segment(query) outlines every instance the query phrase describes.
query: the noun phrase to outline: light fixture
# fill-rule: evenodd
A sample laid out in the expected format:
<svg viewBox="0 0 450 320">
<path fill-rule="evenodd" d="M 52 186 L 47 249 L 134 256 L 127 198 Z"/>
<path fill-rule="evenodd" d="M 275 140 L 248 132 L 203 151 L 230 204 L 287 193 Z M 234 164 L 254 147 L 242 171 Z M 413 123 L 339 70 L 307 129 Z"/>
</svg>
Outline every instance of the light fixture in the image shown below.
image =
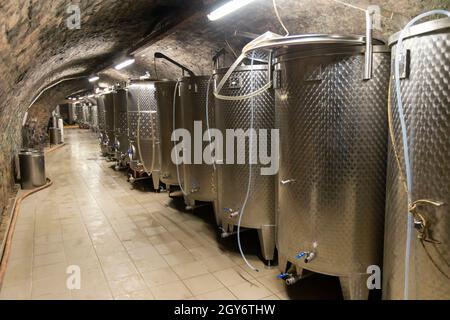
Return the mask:
<svg viewBox="0 0 450 320">
<path fill-rule="evenodd" d="M 95 82 L 99 80 L 100 78 L 97 76 L 93 76 L 88 79 L 90 83 L 91 82 Z"/>
<path fill-rule="evenodd" d="M 254 1 L 255 0 L 233 0 L 226 3 L 220 7 L 209 14 L 207 16 L 209 20 L 214 21 L 219 19 L 243 7 Z"/>
<path fill-rule="evenodd" d="M 115 66 L 116 71 L 117 70 L 120 70 L 134 63 L 135 61 L 135 59 L 133 58 L 129 59 L 128 59 L 122 62 Z"/>
</svg>

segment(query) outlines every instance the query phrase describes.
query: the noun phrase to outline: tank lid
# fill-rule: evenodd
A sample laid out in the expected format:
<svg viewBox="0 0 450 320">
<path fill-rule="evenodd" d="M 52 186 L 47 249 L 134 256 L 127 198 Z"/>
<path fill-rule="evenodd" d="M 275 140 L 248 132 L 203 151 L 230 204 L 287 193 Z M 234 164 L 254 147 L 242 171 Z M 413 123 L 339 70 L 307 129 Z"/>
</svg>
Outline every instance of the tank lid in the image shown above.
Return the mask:
<svg viewBox="0 0 450 320">
<path fill-rule="evenodd" d="M 332 45 L 336 44 L 341 45 L 364 45 L 366 41 L 365 40 L 365 36 L 351 35 L 323 34 L 304 34 L 302 35 L 295 35 L 284 37 L 279 37 L 268 39 L 263 40 L 250 47 L 247 51 L 252 51 L 258 49 L 272 49 L 276 48 L 285 47 L 307 45 Z M 373 45 L 382 45 L 385 43 L 382 41 L 377 39 L 373 39 Z"/>
<path fill-rule="evenodd" d="M 404 35 L 404 39 L 417 36 L 422 35 L 433 32 L 450 28 L 450 18 L 442 18 L 444 19 L 439 19 L 418 24 L 411 27 L 405 31 Z M 388 42 L 390 47 L 398 41 L 401 31 L 396 33 L 390 37 Z"/>
</svg>

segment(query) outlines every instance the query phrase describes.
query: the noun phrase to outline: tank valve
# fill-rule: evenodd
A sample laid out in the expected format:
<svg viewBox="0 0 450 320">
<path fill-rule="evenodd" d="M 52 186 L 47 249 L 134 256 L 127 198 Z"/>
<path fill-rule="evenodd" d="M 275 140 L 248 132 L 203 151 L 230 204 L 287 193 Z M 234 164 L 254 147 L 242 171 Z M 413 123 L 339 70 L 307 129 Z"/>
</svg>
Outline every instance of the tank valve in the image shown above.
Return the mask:
<svg viewBox="0 0 450 320">
<path fill-rule="evenodd" d="M 297 282 L 301 279 L 301 276 L 296 275 L 289 273 L 282 273 L 278 275 L 277 274 L 277 278 L 285 281 L 286 285 L 290 286 L 291 285 L 295 284 Z"/>
<path fill-rule="evenodd" d="M 307 253 L 306 257 L 305 258 L 304 262 L 307 263 L 311 261 L 316 257 L 316 253 L 314 251 L 312 252 Z"/>
<path fill-rule="evenodd" d="M 282 180 L 279 182 L 283 185 L 285 185 L 295 182 L 295 180 L 293 179 L 290 179 L 286 180 Z"/>
<path fill-rule="evenodd" d="M 130 174 L 129 181 L 132 185 L 135 181 L 135 178 L 131 175 Z"/>
<path fill-rule="evenodd" d="M 235 212 L 230 213 L 230 218 L 233 218 L 239 215 L 239 211 L 235 211 Z"/>
<path fill-rule="evenodd" d="M 304 258 L 304 262 L 307 263 L 311 262 L 316 256 L 316 252 L 314 251 L 310 251 L 312 252 L 301 252 L 298 254 L 297 254 L 295 258 L 298 260 Z"/>
</svg>

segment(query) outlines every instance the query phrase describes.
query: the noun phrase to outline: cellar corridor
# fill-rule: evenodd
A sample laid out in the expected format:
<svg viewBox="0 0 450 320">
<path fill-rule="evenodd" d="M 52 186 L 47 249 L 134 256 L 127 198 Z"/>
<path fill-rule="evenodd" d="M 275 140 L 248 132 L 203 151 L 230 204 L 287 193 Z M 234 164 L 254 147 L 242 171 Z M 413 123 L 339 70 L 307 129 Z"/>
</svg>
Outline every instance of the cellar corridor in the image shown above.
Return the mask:
<svg viewBox="0 0 450 320">
<path fill-rule="evenodd" d="M 143 181 L 133 189 L 124 177 L 125 173 L 113 170 L 113 162 L 107 162 L 99 155 L 98 140 L 90 130 L 66 129 L 65 137 L 67 144 L 46 156 L 46 167 L 48 176 L 53 182 L 52 186 L 24 200 L 15 229 L 11 253 L 3 286 L 0 295 L 1 299 L 225 299 L 252 299 L 339 298 L 339 284 L 334 278 L 318 277 L 302 283 L 303 288 L 312 287 L 298 296 L 295 286 L 287 289 L 283 282 L 276 278 L 278 268 L 267 269 L 256 255 L 258 248 L 254 248 L 256 234 L 247 233 L 243 238 L 250 253 L 247 258 L 261 270 L 257 273 L 247 269 L 237 250 L 234 237 L 218 241 L 212 210 L 206 208 L 198 212 L 182 212 L 183 201 L 173 200 L 164 193 L 144 192 L 145 185 L 151 183 Z M 69 266 L 79 266 L 81 273 L 81 289 L 69 290 L 66 283 L 69 276 L 66 272 Z"/>
</svg>

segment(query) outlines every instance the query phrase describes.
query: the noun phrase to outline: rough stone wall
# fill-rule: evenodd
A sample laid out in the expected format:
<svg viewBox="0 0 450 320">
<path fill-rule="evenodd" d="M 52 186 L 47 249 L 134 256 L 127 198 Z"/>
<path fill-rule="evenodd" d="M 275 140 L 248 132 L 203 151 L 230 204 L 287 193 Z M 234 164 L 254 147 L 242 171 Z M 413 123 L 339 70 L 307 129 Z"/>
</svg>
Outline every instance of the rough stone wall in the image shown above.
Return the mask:
<svg viewBox="0 0 450 320">
<path fill-rule="evenodd" d="M 153 31 L 155 21 L 161 18 L 155 15 L 155 10 L 163 5 L 178 6 L 185 5 L 186 1 L 178 0 L 62 0 L 5 0 L 0 2 L 0 180 L 0 208 L 5 204 L 13 184 L 13 162 L 15 155 L 21 147 L 21 131 L 22 120 L 29 105 L 38 92 L 48 85 L 66 77 L 81 74 L 87 75 L 99 65 L 110 59 Z M 65 11 L 70 4 L 78 4 L 81 11 L 81 29 L 70 30 L 65 23 L 69 15 Z M 58 103 L 62 94 L 56 89 L 48 92 L 48 97 L 32 106 L 41 110 L 46 103 L 52 107 Z M 47 121 L 44 113 L 40 113 L 39 121 Z"/>
</svg>

